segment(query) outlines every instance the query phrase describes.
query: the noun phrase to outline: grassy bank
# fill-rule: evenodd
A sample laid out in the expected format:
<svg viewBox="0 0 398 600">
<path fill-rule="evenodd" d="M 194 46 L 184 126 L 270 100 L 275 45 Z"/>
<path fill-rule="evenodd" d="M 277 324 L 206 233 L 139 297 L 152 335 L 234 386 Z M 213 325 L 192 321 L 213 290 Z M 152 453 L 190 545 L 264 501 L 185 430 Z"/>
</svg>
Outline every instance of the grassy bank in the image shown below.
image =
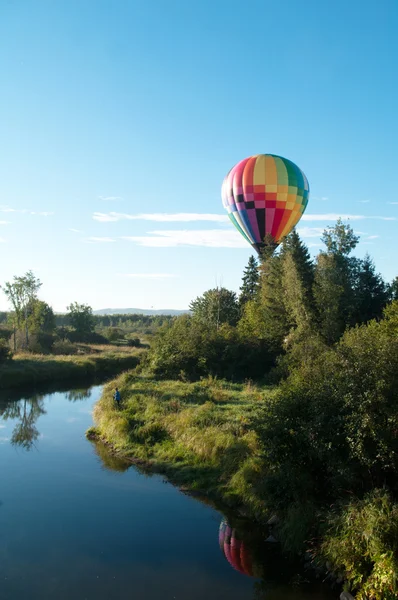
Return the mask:
<svg viewBox="0 0 398 600">
<path fill-rule="evenodd" d="M 67 356 L 20 354 L 16 355 L 12 360 L 0 365 L 0 389 L 6 389 L 57 381 L 73 380 L 99 375 L 115 375 L 123 371 L 134 368 L 138 364 L 142 350 L 131 349 L 127 351 L 111 350 L 101 350 L 93 347 L 93 352 L 88 354 Z"/>
<path fill-rule="evenodd" d="M 159 381 L 126 373 L 104 388 L 104 394 L 95 407 L 94 418 L 97 427 L 88 431 L 88 437 L 97 437 L 111 444 L 114 450 L 133 461 L 143 461 L 159 472 L 164 473 L 174 482 L 187 489 L 218 498 L 228 505 L 244 507 L 246 512 L 259 518 L 267 516 L 267 508 L 261 496 L 262 465 L 259 441 L 252 425 L 259 405 L 263 404 L 274 392 L 270 389 L 260 389 L 254 386 L 207 379 L 196 383 L 187 383 L 176 381 Z M 120 409 L 116 407 L 111 394 L 116 384 L 121 390 L 123 403 Z"/>
</svg>

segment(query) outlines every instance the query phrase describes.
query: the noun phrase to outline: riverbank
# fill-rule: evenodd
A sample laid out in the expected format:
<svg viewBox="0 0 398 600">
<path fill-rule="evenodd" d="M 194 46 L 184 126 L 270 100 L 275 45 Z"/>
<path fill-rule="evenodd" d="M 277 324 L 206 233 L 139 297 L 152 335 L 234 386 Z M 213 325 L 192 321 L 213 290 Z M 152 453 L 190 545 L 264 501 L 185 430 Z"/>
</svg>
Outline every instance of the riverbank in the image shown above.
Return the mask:
<svg viewBox="0 0 398 600">
<path fill-rule="evenodd" d="M 18 354 L 10 361 L 0 366 L 0 389 L 8 389 L 59 381 L 74 380 L 103 375 L 116 375 L 124 371 L 135 368 L 139 363 L 143 350 L 137 349 L 131 349 L 130 351 L 104 350 L 93 349 L 92 353 L 78 356 Z"/>
<path fill-rule="evenodd" d="M 103 395 L 93 411 L 96 427 L 88 429 L 87 436 L 92 439 L 97 438 L 110 445 L 115 452 L 138 464 L 145 464 L 150 469 L 166 475 L 174 483 L 189 491 L 218 499 L 227 505 L 239 508 L 248 516 L 264 521 L 270 516 L 270 511 L 261 495 L 262 468 L 260 443 L 253 425 L 257 412 L 257 407 L 273 394 L 272 388 L 259 388 L 255 386 L 208 379 L 195 383 L 187 383 L 176 381 L 159 381 L 126 373 L 105 387 Z M 115 384 L 122 392 L 122 405 L 120 409 L 115 406 L 112 395 Z"/>
</svg>

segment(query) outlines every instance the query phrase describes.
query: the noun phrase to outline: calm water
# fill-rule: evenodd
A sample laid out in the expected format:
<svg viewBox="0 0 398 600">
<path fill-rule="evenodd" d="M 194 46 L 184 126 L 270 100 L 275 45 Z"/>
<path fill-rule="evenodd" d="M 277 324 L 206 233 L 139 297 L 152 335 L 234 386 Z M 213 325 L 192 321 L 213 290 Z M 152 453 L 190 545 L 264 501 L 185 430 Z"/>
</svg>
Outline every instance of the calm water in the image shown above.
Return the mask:
<svg viewBox="0 0 398 600">
<path fill-rule="evenodd" d="M 105 449 L 86 440 L 85 431 L 92 423 L 91 411 L 101 392 L 100 385 L 89 389 L 14 398 L 9 394 L 0 395 L 0 598 L 10 600 L 109 600 L 114 599 L 177 600 L 332 600 L 339 596 L 327 590 L 295 584 L 294 572 L 277 558 L 274 545 L 265 543 L 257 528 L 247 526 L 229 517 L 228 523 L 223 522 L 224 515 L 209 506 L 187 496 L 157 476 L 148 476 L 108 454 Z M 225 553 L 219 547 L 219 530 L 222 522 L 221 536 Z M 228 524 L 234 527 L 231 545 Z M 239 572 L 231 563 L 245 573 Z"/>
</svg>

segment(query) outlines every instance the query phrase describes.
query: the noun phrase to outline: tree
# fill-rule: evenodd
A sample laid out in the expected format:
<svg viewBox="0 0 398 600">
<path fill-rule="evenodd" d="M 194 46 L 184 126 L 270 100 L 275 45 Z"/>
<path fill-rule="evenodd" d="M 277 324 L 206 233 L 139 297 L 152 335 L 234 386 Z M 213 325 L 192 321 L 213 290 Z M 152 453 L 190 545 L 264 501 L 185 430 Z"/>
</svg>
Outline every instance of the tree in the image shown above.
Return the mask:
<svg viewBox="0 0 398 600">
<path fill-rule="evenodd" d="M 204 323 L 218 328 L 222 323 L 227 323 L 231 325 L 236 325 L 239 317 L 239 308 L 236 293 L 225 288 L 217 288 L 206 291 L 202 296 L 198 297 L 189 304 L 194 318 Z"/>
<path fill-rule="evenodd" d="M 365 323 L 375 318 L 380 318 L 390 296 L 390 291 L 380 274 L 376 273 L 375 266 L 370 256 L 367 253 L 365 257 L 360 263 L 357 277 L 355 295 L 355 313 L 354 315 L 355 323 Z"/>
<path fill-rule="evenodd" d="M 24 276 L 20 277 L 14 276 L 12 283 L 6 281 L 3 290 L 13 308 L 14 313 L 13 317 L 14 339 L 14 349 L 16 349 L 16 330 L 24 324 L 25 330 L 25 339 L 26 347 L 29 346 L 28 310 L 29 303 L 37 298 L 37 293 L 42 284 L 34 275 L 32 271 L 28 271 Z"/>
<path fill-rule="evenodd" d="M 322 241 L 326 246 L 328 253 L 343 256 L 348 256 L 352 250 L 356 247 L 359 241 L 359 236 L 355 235 L 353 230 L 350 225 L 346 225 L 343 223 L 341 218 L 339 218 L 335 226 L 326 228 L 323 233 Z"/>
<path fill-rule="evenodd" d="M 359 259 L 348 256 L 356 246 L 360 238 L 355 235 L 350 225 L 346 225 L 339 219 L 334 227 L 329 227 L 323 232 L 322 240 L 326 246 L 326 252 L 321 251 L 316 260 L 313 292 L 320 329 L 324 338 L 329 344 L 337 341 L 347 326 L 355 324 L 356 302 L 355 294 L 360 266 Z"/>
<path fill-rule="evenodd" d="M 51 307 L 45 302 L 34 298 L 28 305 L 28 328 L 31 333 L 45 333 L 52 334 L 55 328 L 55 316 Z"/>
<path fill-rule="evenodd" d="M 77 302 L 73 302 L 67 307 L 68 315 L 67 315 L 70 323 L 77 333 L 83 337 L 91 334 L 94 330 L 95 321 L 92 313 L 92 309 L 89 305 L 83 304 L 78 304 Z"/>
<path fill-rule="evenodd" d="M 247 267 L 245 268 L 244 273 L 242 279 L 242 285 L 240 289 L 239 303 L 241 308 L 250 300 L 254 299 L 258 289 L 259 281 L 259 273 L 257 260 L 254 256 L 250 256 Z"/>
<path fill-rule="evenodd" d="M 390 290 L 391 294 L 393 300 L 398 300 L 398 276 L 396 277 L 395 277 L 390 286 Z"/>
<path fill-rule="evenodd" d="M 312 290 L 314 279 L 314 265 L 307 247 L 302 241 L 295 228 L 284 240 L 281 249 L 282 256 L 290 254 L 297 270 L 297 276 L 299 277 L 302 284 L 305 297 L 305 301 L 309 304 L 313 302 Z"/>
</svg>

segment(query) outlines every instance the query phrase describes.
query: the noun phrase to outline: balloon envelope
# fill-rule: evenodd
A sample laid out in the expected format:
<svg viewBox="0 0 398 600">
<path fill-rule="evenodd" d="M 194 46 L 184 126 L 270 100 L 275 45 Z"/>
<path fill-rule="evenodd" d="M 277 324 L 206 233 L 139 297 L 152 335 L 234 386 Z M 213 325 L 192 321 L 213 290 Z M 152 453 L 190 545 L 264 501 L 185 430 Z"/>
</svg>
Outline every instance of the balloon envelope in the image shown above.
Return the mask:
<svg viewBox="0 0 398 600">
<path fill-rule="evenodd" d="M 247 241 L 258 253 L 263 246 L 266 234 L 270 234 L 277 245 L 293 229 L 300 219 L 307 206 L 309 195 L 309 186 L 307 178 L 297 165 L 285 158 L 271 154 L 258 154 L 242 160 L 231 169 L 225 178 L 222 185 L 222 201 L 231 221 Z"/>
<path fill-rule="evenodd" d="M 220 547 L 225 557 L 233 568 L 241 573 L 249 576 L 253 576 L 253 571 L 251 555 L 245 543 L 237 537 L 235 529 L 231 528 L 227 521 L 224 518 L 221 522 L 219 529 L 219 541 Z"/>
</svg>

